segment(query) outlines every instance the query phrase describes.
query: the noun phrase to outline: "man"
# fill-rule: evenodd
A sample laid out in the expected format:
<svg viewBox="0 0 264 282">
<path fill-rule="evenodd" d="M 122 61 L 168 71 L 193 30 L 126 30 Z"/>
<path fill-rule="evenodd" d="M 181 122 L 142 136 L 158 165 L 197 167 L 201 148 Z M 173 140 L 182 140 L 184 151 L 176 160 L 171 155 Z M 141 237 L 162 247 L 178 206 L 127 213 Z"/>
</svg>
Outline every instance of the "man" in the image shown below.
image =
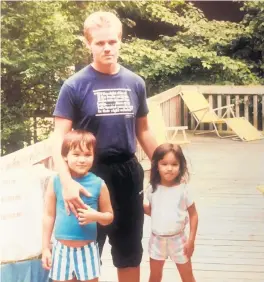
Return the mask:
<svg viewBox="0 0 264 282">
<path fill-rule="evenodd" d="M 55 121 L 53 154 L 55 165 L 62 180 L 64 197 L 66 209 L 76 214 L 76 208 L 84 206 L 79 196 L 79 192 L 88 196 L 83 187 L 78 184 L 71 177 L 65 163 L 60 154 L 61 143 L 64 135 L 73 128 L 86 130 L 91 132 L 96 136 L 97 145 L 93 171 L 99 176 L 103 178 L 108 186 L 114 211 L 114 222 L 107 228 L 98 225 L 98 238 L 99 248 L 101 253 L 107 234 L 112 248 L 113 263 L 117 267 L 119 282 L 139 282 L 140 273 L 139 268 L 143 252 L 141 243 L 144 217 L 143 206 L 143 196 L 140 192 L 143 188 L 143 177 L 144 173 L 134 154 L 136 150 L 136 137 L 150 159 L 157 144 L 149 130 L 147 118 L 146 90 L 144 81 L 137 75 L 117 63 L 122 33 L 122 25 L 120 21 L 114 14 L 107 12 L 97 12 L 92 14 L 84 22 L 84 33 L 87 46 L 91 51 L 93 58 L 93 62 L 65 81 L 61 89 L 54 113 Z"/>
</svg>

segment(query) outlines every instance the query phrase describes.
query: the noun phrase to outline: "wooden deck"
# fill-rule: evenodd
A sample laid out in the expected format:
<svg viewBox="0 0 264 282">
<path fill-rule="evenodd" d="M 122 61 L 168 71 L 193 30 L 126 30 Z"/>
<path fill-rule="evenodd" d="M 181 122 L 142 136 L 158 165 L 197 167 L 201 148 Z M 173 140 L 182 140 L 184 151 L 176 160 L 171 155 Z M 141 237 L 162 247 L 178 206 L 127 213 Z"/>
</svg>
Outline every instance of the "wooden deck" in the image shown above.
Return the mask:
<svg viewBox="0 0 264 282">
<path fill-rule="evenodd" d="M 224 139 L 219 139 L 210 135 L 195 137 L 191 136 L 191 144 L 185 146 L 184 150 L 189 162 L 192 174 L 190 183 L 195 200 L 199 215 L 199 225 L 195 252 L 192 260 L 194 272 L 197 281 L 206 282 L 264 282 L 264 196 L 255 188 L 259 184 L 264 184 L 264 140 L 247 143 Z M 104 247 L 102 274 L 100 281 L 117 281 L 116 271 L 112 264 L 109 244 Z M 141 266 L 141 282 L 148 282 L 149 269 L 147 249 L 150 230 L 150 220 L 146 216 L 143 240 L 144 254 Z M 169 259 L 165 265 L 164 273 L 162 281 L 167 282 L 181 281 L 173 263 Z M 148 179 L 148 174 L 146 170 L 146 184 Z"/>
</svg>

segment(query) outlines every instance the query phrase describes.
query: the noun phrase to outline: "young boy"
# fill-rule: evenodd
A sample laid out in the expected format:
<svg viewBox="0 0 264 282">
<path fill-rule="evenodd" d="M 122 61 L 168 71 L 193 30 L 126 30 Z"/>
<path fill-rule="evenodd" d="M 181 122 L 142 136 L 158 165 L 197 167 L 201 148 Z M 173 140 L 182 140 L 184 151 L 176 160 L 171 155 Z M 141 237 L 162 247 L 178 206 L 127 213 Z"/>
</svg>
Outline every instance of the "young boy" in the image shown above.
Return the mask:
<svg viewBox="0 0 264 282">
<path fill-rule="evenodd" d="M 108 189 L 103 180 L 89 171 L 93 163 L 96 139 L 90 132 L 79 130 L 67 132 L 62 143 L 61 153 L 68 166 L 72 178 L 83 186 L 89 193 L 91 197 L 80 195 L 86 206 L 86 209 L 78 209 L 78 218 L 73 214 L 67 214 L 63 198 L 61 180 L 57 174 L 48 184 L 45 199 L 45 208 L 43 222 L 43 232 L 42 263 L 44 268 L 50 270 L 50 278 L 54 281 L 82 281 L 97 282 L 100 271 L 100 261 L 98 249 L 96 241 L 97 231 L 97 223 L 104 225 L 110 224 L 113 220 L 113 213 Z M 50 243 L 53 227 L 56 241 L 51 256 Z"/>
</svg>

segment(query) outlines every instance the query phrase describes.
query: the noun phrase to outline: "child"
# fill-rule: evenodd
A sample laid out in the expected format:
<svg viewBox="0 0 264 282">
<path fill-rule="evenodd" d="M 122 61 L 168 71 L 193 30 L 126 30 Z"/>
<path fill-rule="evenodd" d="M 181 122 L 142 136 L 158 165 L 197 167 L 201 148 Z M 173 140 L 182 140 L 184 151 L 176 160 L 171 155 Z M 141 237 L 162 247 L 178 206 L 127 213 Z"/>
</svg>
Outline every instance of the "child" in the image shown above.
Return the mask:
<svg viewBox="0 0 264 282">
<path fill-rule="evenodd" d="M 96 241 L 97 229 L 97 222 L 102 225 L 109 225 L 113 220 L 113 213 L 108 190 L 102 179 L 89 172 L 94 160 L 95 138 L 91 133 L 79 130 L 75 130 L 66 134 L 62 144 L 61 153 L 67 164 L 70 172 L 73 179 L 80 183 L 90 193 L 89 197 L 81 195 L 82 199 L 87 206 L 87 209 L 78 209 L 78 218 L 73 214 L 68 215 L 65 209 L 62 193 L 62 185 L 58 175 L 48 184 L 45 199 L 45 208 L 43 222 L 43 232 L 42 263 L 44 268 L 50 270 L 50 278 L 54 281 L 82 281 L 97 282 L 100 270 L 100 260 Z M 50 244 L 53 228 L 56 241 L 51 255 Z"/>
<path fill-rule="evenodd" d="M 150 267 L 150 275 L 149 282 L 160 282 L 162 278 L 163 267 L 166 259 L 169 257 L 175 262 L 183 282 L 195 282 L 190 259 L 194 250 L 194 245 L 198 222 L 198 217 L 195 205 L 188 192 L 186 182 L 188 178 L 188 171 L 185 157 L 180 146 L 171 144 L 162 144 L 156 148 L 153 154 L 151 166 L 150 179 L 150 186 L 147 192 L 147 198 L 150 204 L 144 204 L 144 209 L 145 213 L 151 216 L 151 226 L 152 232 L 149 243 Z M 190 234 L 188 239 L 184 231 L 187 224 L 187 211 L 190 219 Z"/>
</svg>

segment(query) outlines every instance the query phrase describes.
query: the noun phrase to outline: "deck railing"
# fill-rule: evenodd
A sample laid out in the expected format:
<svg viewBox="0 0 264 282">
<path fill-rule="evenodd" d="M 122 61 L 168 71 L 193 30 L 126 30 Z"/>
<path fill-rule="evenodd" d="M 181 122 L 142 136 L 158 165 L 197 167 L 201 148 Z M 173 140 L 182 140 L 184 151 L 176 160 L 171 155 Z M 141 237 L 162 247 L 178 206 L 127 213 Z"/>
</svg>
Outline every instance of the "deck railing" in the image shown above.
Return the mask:
<svg viewBox="0 0 264 282">
<path fill-rule="evenodd" d="M 193 130 L 196 126 L 195 121 L 188 109 L 180 97 L 179 93 L 184 90 L 193 91 L 193 96 L 198 92 L 196 91 L 203 93 L 205 97 L 209 102 L 212 108 L 216 108 L 227 105 L 234 104 L 234 112 L 237 117 L 242 116 L 249 120 L 258 130 L 264 131 L 264 86 L 220 86 L 210 85 L 206 86 L 196 85 L 181 85 L 170 89 L 148 99 L 148 102 L 154 102 L 160 104 L 166 126 L 188 126 L 188 130 Z M 140 146 L 138 146 L 137 155 L 140 160 L 144 159 L 146 156 Z M 198 130 L 212 130 L 212 125 L 205 125 L 201 124 L 198 128 Z M 224 125 L 219 125 L 219 131 L 226 131 L 229 129 Z M 217 112 L 220 117 L 222 113 L 222 110 L 218 110 Z M 230 117 L 229 113 L 226 117 Z"/>
<path fill-rule="evenodd" d="M 195 125 L 195 121 L 191 116 L 187 108 L 181 99 L 179 93 L 184 90 L 193 91 L 194 96 L 197 90 L 204 94 L 213 108 L 219 107 L 231 104 L 235 104 L 234 110 L 236 116 L 244 116 L 259 130 L 264 131 L 264 86 L 218 86 L 210 85 L 206 86 L 194 85 L 181 85 L 170 89 L 152 97 L 148 98 L 148 102 L 155 102 L 160 104 L 166 125 L 170 126 L 187 125 L 190 130 L 194 129 Z M 25 148 L 3 157 L 0 160 L 0 166 L 2 170 L 9 169 L 13 167 L 22 167 L 26 165 L 32 165 L 42 163 L 48 168 L 53 168 L 50 145 L 48 139 Z M 137 147 L 137 156 L 140 161 L 146 157 L 145 154 L 139 145 Z M 201 125 L 198 129 L 203 130 L 211 129 L 212 128 Z M 226 130 L 228 129 L 223 126 L 218 129 Z M 221 114 L 221 110 L 219 110 L 217 114 Z"/>
<path fill-rule="evenodd" d="M 0 167 L 2 174 L 6 170 L 13 168 L 21 168 L 35 165 L 39 164 L 43 164 L 46 168 L 52 169 L 53 168 L 53 164 L 51 154 L 51 148 L 49 140 L 46 140 L 42 141 L 22 149 L 7 155 L 3 157 L 1 157 L 0 162 Z"/>
</svg>

